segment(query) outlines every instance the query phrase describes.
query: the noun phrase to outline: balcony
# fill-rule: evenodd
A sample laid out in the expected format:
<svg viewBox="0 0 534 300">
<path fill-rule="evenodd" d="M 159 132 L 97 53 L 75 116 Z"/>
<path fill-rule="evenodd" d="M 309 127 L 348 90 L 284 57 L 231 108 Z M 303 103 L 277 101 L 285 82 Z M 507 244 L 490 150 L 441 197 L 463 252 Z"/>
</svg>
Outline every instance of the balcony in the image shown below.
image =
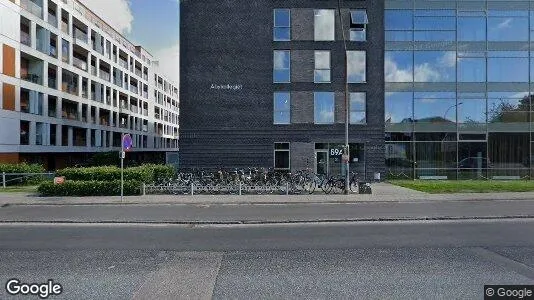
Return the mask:
<svg viewBox="0 0 534 300">
<path fill-rule="evenodd" d="M 144 73 L 143 76 L 143 78 L 144 80 L 148 80 L 148 74 Z"/>
<path fill-rule="evenodd" d="M 148 111 L 146 108 L 144 111 L 143 109 L 143 114 L 144 116 L 148 116 Z"/>
<path fill-rule="evenodd" d="M 91 75 L 92 75 L 96 76 L 97 75 L 97 71 L 95 66 L 91 66 L 90 70 L 91 68 Z"/>
<path fill-rule="evenodd" d="M 48 23 L 53 26 L 57 28 L 58 20 L 56 16 L 52 14 L 48 13 Z"/>
<path fill-rule="evenodd" d="M 20 35 L 21 43 L 23 44 L 31 47 L 31 38 L 30 34 L 22 31 L 21 30 Z"/>
<path fill-rule="evenodd" d="M 87 71 L 87 62 L 74 56 L 73 57 L 73 65 L 78 68 L 82 70 Z"/>
<path fill-rule="evenodd" d="M 62 20 L 61 25 L 61 31 L 66 34 L 68 35 L 69 34 L 68 23 L 67 23 Z"/>
<path fill-rule="evenodd" d="M 74 120 L 78 120 L 78 113 L 76 112 L 63 110 L 62 113 L 62 117 L 63 119 Z"/>
<path fill-rule="evenodd" d="M 134 105 L 131 105 L 130 107 L 130 111 L 135 112 L 133 113 L 138 113 L 138 107 Z"/>
<path fill-rule="evenodd" d="M 128 65 L 127 62 L 121 59 L 119 59 L 119 66 L 124 67 L 122 68 L 128 69 Z"/>
<path fill-rule="evenodd" d="M 120 108 L 124 110 L 128 110 L 128 104 L 127 106 L 126 102 L 121 102 L 120 104 Z"/>
<path fill-rule="evenodd" d="M 134 72 L 138 77 L 142 77 L 142 71 L 137 69 L 136 68 Z"/>
<path fill-rule="evenodd" d="M 99 78 L 100 78 L 109 82 L 110 82 L 110 74 L 102 70 L 100 70 Z"/>
<path fill-rule="evenodd" d="M 55 118 L 56 116 L 56 110 L 54 107 L 53 109 L 49 109 L 48 112 L 48 116 L 51 117 Z"/>
<path fill-rule="evenodd" d="M 50 47 L 49 45 L 49 56 L 56 58 L 57 56 L 57 47 L 51 45 Z"/>
<path fill-rule="evenodd" d="M 136 86 L 130 85 L 130 86 L 129 90 L 134 93 L 137 94 L 138 92 L 138 88 Z"/>
<path fill-rule="evenodd" d="M 78 89 L 75 85 L 69 84 L 65 82 L 63 82 L 62 85 L 62 91 L 70 94 L 77 95 L 78 95 Z"/>
<path fill-rule="evenodd" d="M 51 88 L 56 89 L 57 87 L 57 82 L 56 78 L 53 78 L 49 77 L 48 80 L 48 87 Z"/>
<path fill-rule="evenodd" d="M 82 45 L 87 45 L 87 43 L 88 37 L 86 33 L 82 31 L 77 28 L 74 28 L 74 37 L 76 42 L 80 42 L 84 44 Z"/>
<path fill-rule="evenodd" d="M 24 9 L 41 19 L 43 18 L 43 11 L 42 7 L 38 5 L 30 0 L 21 0 L 20 2 L 20 6 Z"/>
<path fill-rule="evenodd" d="M 37 74 L 25 73 L 27 74 L 21 74 L 21 79 L 37 84 L 41 84 L 40 83 L 41 76 Z"/>
<path fill-rule="evenodd" d="M 142 131 L 144 132 L 148 132 L 148 126 L 146 125 L 142 125 Z"/>
<path fill-rule="evenodd" d="M 148 92 L 143 92 L 143 94 L 142 94 L 144 98 L 148 99 Z"/>
</svg>

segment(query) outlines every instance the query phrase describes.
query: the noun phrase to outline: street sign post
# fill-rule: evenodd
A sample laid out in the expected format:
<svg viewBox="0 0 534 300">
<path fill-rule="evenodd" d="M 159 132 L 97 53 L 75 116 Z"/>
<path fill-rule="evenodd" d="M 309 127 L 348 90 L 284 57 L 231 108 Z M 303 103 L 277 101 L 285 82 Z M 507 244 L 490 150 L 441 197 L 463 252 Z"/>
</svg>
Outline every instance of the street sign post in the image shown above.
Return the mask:
<svg viewBox="0 0 534 300">
<path fill-rule="evenodd" d="M 125 153 L 131 149 L 133 144 L 131 136 L 128 134 L 122 134 L 121 145 L 121 150 L 120 154 L 121 162 L 121 202 L 123 202 L 124 180 L 123 169 L 124 171 L 124 165 Z"/>
</svg>

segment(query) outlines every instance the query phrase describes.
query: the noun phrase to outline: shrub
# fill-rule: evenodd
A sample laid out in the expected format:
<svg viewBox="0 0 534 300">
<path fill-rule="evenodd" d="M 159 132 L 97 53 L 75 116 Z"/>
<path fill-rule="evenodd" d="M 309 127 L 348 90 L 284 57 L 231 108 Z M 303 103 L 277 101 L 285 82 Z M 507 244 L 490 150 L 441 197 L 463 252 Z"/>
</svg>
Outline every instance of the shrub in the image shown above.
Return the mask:
<svg viewBox="0 0 534 300">
<path fill-rule="evenodd" d="M 112 181 L 66 181 L 62 184 L 55 184 L 52 182 L 46 182 L 39 185 L 38 191 L 41 196 L 119 196 L 121 184 L 120 180 L 116 180 Z M 141 195 L 141 183 L 138 181 L 124 181 L 124 195 Z"/>
<path fill-rule="evenodd" d="M 20 164 L 0 164 L 0 173 L 44 173 L 46 172 L 43 166 L 38 164 L 18 163 Z M 41 182 L 45 180 L 45 176 L 39 175 L 23 177 L 20 175 L 6 175 L 6 185 L 27 184 L 36 184 Z"/>
<path fill-rule="evenodd" d="M 65 176 L 66 180 L 79 181 L 107 181 L 120 180 L 121 176 L 121 171 L 119 167 L 113 166 L 107 166 L 103 167 L 75 168 L 67 168 L 57 171 L 57 176 Z M 175 174 L 174 168 L 172 166 L 158 165 L 144 165 L 137 167 L 124 168 L 124 180 L 126 181 L 133 180 L 147 183 L 156 182 L 160 182 L 164 179 L 172 178 Z"/>
</svg>

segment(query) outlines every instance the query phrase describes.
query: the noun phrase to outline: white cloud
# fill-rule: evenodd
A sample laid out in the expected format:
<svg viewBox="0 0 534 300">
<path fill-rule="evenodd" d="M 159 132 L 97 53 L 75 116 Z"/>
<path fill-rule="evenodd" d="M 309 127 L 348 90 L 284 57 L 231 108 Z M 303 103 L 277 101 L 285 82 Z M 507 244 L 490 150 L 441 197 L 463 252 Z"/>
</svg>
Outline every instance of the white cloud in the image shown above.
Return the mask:
<svg viewBox="0 0 534 300">
<path fill-rule="evenodd" d="M 447 51 L 442 57 L 438 59 L 438 62 L 442 65 L 446 67 L 454 68 L 456 65 L 457 60 L 457 56 L 455 51 Z"/>
<path fill-rule="evenodd" d="M 511 25 L 512 19 L 510 18 L 507 19 L 497 25 L 497 28 L 500 29 L 510 28 L 511 27 L 510 23 Z"/>
<path fill-rule="evenodd" d="M 130 33 L 132 28 L 132 24 L 134 19 L 130 6 L 130 0 L 81 0 L 82 3 L 91 10 L 98 16 L 111 26 L 117 31 L 124 34 Z"/>
<path fill-rule="evenodd" d="M 158 71 L 165 76 L 175 84 L 179 84 L 180 76 L 180 64 L 179 60 L 180 56 L 179 53 L 180 50 L 179 43 L 178 43 L 170 47 L 161 49 L 154 53 L 151 53 L 154 57 L 155 60 L 159 61 Z"/>
<path fill-rule="evenodd" d="M 366 81 L 366 57 L 365 52 L 361 51 L 349 51 L 347 59 L 349 63 L 347 70 L 349 79 L 351 82 L 358 81 Z"/>
<path fill-rule="evenodd" d="M 397 64 L 388 56 L 386 56 L 385 63 L 385 78 L 386 82 L 410 82 L 413 80 L 412 76 L 412 72 L 411 68 L 407 69 L 403 69 L 399 68 Z"/>
<path fill-rule="evenodd" d="M 440 72 L 433 68 L 430 64 L 426 63 L 423 63 L 425 64 L 415 66 L 414 75 L 414 81 L 417 82 L 439 82 L 441 77 Z"/>
</svg>

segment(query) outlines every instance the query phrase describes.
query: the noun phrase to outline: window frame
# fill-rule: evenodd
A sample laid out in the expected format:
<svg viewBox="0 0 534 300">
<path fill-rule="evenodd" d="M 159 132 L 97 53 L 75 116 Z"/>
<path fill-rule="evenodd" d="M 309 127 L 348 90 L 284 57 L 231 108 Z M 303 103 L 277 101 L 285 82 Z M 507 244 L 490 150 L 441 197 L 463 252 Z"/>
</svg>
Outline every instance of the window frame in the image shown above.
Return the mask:
<svg viewBox="0 0 534 300">
<path fill-rule="evenodd" d="M 332 66 L 331 61 L 331 51 L 329 50 L 315 50 L 314 53 L 314 83 L 331 83 L 332 80 L 331 75 L 331 70 Z M 320 53 L 327 53 L 328 55 L 328 68 L 319 68 L 317 65 L 317 54 Z M 319 71 L 328 71 L 328 80 L 326 81 L 322 81 L 318 80 L 317 75 L 318 70 Z"/>
<path fill-rule="evenodd" d="M 335 124 L 335 92 L 322 91 L 320 92 L 314 92 L 314 124 L 317 125 L 330 125 Z M 317 96 L 320 94 L 326 94 L 331 95 L 332 105 L 332 110 L 333 116 L 332 121 L 326 122 L 318 122 L 316 117 L 317 107 Z"/>
<path fill-rule="evenodd" d="M 290 125 L 291 123 L 291 92 L 287 92 L 279 91 L 273 93 L 273 124 L 276 125 Z M 277 104 L 276 98 L 277 94 L 286 94 L 289 98 L 289 106 L 287 110 L 277 110 L 276 104 Z M 289 118 L 288 122 L 276 122 L 275 119 L 276 121 L 275 115 L 280 112 L 287 112 L 289 116 Z"/>
<path fill-rule="evenodd" d="M 352 9 L 349 11 L 350 15 L 349 37 L 350 42 L 351 41 L 357 41 L 362 42 L 367 41 L 367 26 L 369 22 L 368 18 L 367 11 L 366 9 Z M 356 21 L 354 17 L 353 13 L 360 12 L 361 12 L 363 11 L 365 15 L 364 18 L 363 22 Z M 362 33 L 363 37 L 363 39 L 361 39 L 353 38 L 353 33 Z"/>
<path fill-rule="evenodd" d="M 280 83 L 291 83 L 291 50 L 287 50 L 277 49 L 273 51 L 273 83 L 277 84 Z M 288 67 L 279 69 L 276 68 L 275 59 L 276 52 L 281 52 L 288 53 L 289 57 L 288 58 Z M 277 70 L 287 70 L 288 72 L 288 80 L 286 81 L 277 81 L 275 78 L 275 74 Z"/>
<path fill-rule="evenodd" d="M 291 41 L 291 9 L 285 8 L 277 8 L 273 9 L 273 41 Z M 277 25 L 276 18 L 276 13 L 280 11 L 286 11 L 288 12 L 289 20 L 289 25 L 287 26 L 281 26 Z M 289 38 L 287 39 L 281 39 L 276 37 L 276 30 L 278 29 L 285 29 L 289 30 Z"/>
<path fill-rule="evenodd" d="M 273 166 L 274 170 L 287 171 L 291 170 L 291 143 L 289 142 L 275 142 L 273 146 Z M 287 152 L 288 154 L 288 167 L 286 168 L 277 168 L 276 165 L 276 158 L 277 152 Z M 276 145 L 284 145 L 282 144 L 287 144 L 287 149 L 277 149 Z"/>
<path fill-rule="evenodd" d="M 349 95 L 349 124 L 354 125 L 366 125 L 367 123 L 367 93 L 365 92 L 350 92 Z M 363 96 L 364 103 L 363 104 L 363 110 L 357 109 L 359 110 L 353 109 L 352 102 L 352 96 L 356 94 L 362 94 Z M 364 113 L 365 121 L 363 122 L 352 122 L 352 118 L 350 117 L 353 112 L 356 113 Z"/>
</svg>

